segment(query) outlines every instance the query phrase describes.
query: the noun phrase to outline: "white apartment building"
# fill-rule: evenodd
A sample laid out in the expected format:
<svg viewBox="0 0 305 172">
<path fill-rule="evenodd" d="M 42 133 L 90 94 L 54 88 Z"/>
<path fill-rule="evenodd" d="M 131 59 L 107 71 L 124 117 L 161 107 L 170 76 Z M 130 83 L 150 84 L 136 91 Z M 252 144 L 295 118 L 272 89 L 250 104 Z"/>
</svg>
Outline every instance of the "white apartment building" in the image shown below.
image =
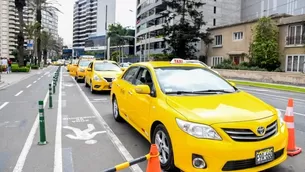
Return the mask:
<svg viewBox="0 0 305 172">
<path fill-rule="evenodd" d="M 143 55 L 147 58 L 151 54 L 155 54 L 162 53 L 163 49 L 167 46 L 163 40 L 163 37 L 159 34 L 161 34 L 163 29 L 162 25 L 165 21 L 160 13 L 168 8 L 162 4 L 162 0 L 137 0 L 137 6 L 136 41 L 136 54 Z M 240 14 L 241 0 L 200 0 L 206 4 L 198 10 L 203 12 L 204 18 L 207 23 L 208 24 L 201 29 L 204 30 L 210 27 L 228 24 L 238 22 L 240 21 Z M 201 43 L 197 43 L 198 50 L 199 50 L 205 47 Z M 197 53 L 198 57 L 203 54 Z"/>
<path fill-rule="evenodd" d="M 42 26 L 44 30 L 51 33 L 55 39 L 58 39 L 58 16 L 57 11 L 53 10 L 51 10 L 48 12 L 44 11 L 42 11 Z M 50 12 L 51 12 L 52 13 L 48 13 Z"/>
<path fill-rule="evenodd" d="M 116 4 L 116 0 L 77 0 L 74 5 L 73 22 L 73 48 L 84 48 L 86 39 L 87 40 L 90 35 L 105 35 L 106 31 L 106 12 L 107 14 L 107 21 L 108 25 L 115 23 Z M 105 11 L 107 6 L 107 12 Z"/>
<path fill-rule="evenodd" d="M 15 3 L 14 0 L 0 0 L 0 57 L 7 57 L 14 58 L 14 56 L 10 55 L 12 51 L 16 49 L 17 47 L 17 35 L 19 31 L 19 20 L 17 11 L 15 7 Z M 58 38 L 58 17 L 56 12 L 55 11 L 53 15 L 47 14 L 44 11 L 42 14 L 42 26 L 43 28 L 47 28 L 54 36 L 54 37 Z M 30 23 L 35 21 L 35 14 L 26 7 L 25 6 L 24 13 L 24 20 L 25 24 Z M 27 39 L 25 36 L 25 41 L 28 41 L 27 40 Z M 26 46 L 26 42 L 25 43 L 25 47 Z M 26 32 L 25 35 L 26 36 Z"/>
</svg>

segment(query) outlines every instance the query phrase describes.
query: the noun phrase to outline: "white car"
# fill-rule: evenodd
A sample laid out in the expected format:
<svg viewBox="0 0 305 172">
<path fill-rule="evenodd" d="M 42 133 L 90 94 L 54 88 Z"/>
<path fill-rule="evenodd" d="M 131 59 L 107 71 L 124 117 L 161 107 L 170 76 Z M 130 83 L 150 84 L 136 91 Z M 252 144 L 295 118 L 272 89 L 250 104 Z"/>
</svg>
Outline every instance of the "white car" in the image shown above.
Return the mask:
<svg viewBox="0 0 305 172">
<path fill-rule="evenodd" d="M 190 63 L 195 63 L 200 64 L 207 68 L 208 68 L 219 75 L 220 75 L 219 72 L 215 71 L 216 70 L 210 69 L 212 68 L 201 61 L 197 60 L 185 60 L 185 62 Z"/>
</svg>

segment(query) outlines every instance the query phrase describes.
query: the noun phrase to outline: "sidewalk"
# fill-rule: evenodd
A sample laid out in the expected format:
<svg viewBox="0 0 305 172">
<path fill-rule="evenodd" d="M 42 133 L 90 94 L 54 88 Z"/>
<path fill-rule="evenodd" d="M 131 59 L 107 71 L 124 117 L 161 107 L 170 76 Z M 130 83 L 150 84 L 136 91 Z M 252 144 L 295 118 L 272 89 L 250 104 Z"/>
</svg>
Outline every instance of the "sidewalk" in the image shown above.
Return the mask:
<svg viewBox="0 0 305 172">
<path fill-rule="evenodd" d="M 10 73 L 8 74 L 4 72 L 2 73 L 0 73 L 1 77 L 0 84 L 0 89 L 2 89 L 10 85 L 12 85 L 18 82 L 28 78 L 36 74 L 38 74 L 42 72 L 43 70 L 41 69 L 39 70 L 31 70 L 30 72 L 26 73 L 21 73 L 15 72 L 17 73 Z"/>
</svg>

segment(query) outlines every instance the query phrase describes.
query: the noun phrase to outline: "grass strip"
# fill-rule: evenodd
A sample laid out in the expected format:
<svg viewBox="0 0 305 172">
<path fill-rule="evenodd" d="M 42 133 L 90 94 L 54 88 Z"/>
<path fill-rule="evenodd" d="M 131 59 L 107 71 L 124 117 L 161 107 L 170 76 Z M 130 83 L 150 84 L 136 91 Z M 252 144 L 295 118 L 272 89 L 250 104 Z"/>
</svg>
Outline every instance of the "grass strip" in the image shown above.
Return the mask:
<svg viewBox="0 0 305 172">
<path fill-rule="evenodd" d="M 305 93 L 305 88 L 301 87 L 285 85 L 275 84 L 262 83 L 258 82 L 244 81 L 230 80 L 228 80 L 233 82 L 237 85 L 251 86 L 254 87 L 266 88 L 278 90 L 287 91 L 292 92 Z"/>
</svg>

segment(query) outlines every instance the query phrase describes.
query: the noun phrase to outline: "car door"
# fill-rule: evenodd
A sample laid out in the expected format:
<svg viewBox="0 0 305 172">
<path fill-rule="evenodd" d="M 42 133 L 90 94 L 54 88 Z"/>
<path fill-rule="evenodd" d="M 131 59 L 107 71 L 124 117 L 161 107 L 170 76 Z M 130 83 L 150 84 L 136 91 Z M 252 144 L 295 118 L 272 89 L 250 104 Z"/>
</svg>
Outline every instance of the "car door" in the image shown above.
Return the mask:
<svg viewBox="0 0 305 172">
<path fill-rule="evenodd" d="M 129 115 L 132 119 L 137 127 L 147 136 L 148 136 L 150 115 L 150 110 L 152 99 L 154 99 L 154 97 L 150 95 L 144 94 L 140 94 L 136 93 L 134 88 L 135 86 L 129 88 L 128 92 L 127 99 L 129 102 L 129 106 L 132 107 L 130 113 L 128 112 Z M 152 89 L 150 90 L 154 91 L 154 86 L 151 75 L 150 70 L 145 67 L 141 67 L 137 75 L 135 80 L 134 85 L 147 85 Z"/>
<path fill-rule="evenodd" d="M 116 96 L 120 110 L 123 114 L 120 115 L 127 117 L 128 117 L 130 109 L 129 101 L 127 98 L 128 93 L 126 92 L 131 88 L 129 87 L 133 87 L 134 80 L 136 75 L 138 72 L 139 67 L 136 66 L 129 69 L 129 70 L 125 72 L 121 79 L 118 80 L 118 82 L 116 82 L 116 87 L 118 87 L 118 91 L 114 94 L 116 94 Z"/>
<path fill-rule="evenodd" d="M 88 66 L 88 67 L 85 72 L 85 82 L 88 84 L 90 84 L 90 79 L 92 78 L 93 68 L 93 62 L 91 62 Z M 90 69 L 91 69 L 91 71 L 87 70 Z"/>
</svg>

